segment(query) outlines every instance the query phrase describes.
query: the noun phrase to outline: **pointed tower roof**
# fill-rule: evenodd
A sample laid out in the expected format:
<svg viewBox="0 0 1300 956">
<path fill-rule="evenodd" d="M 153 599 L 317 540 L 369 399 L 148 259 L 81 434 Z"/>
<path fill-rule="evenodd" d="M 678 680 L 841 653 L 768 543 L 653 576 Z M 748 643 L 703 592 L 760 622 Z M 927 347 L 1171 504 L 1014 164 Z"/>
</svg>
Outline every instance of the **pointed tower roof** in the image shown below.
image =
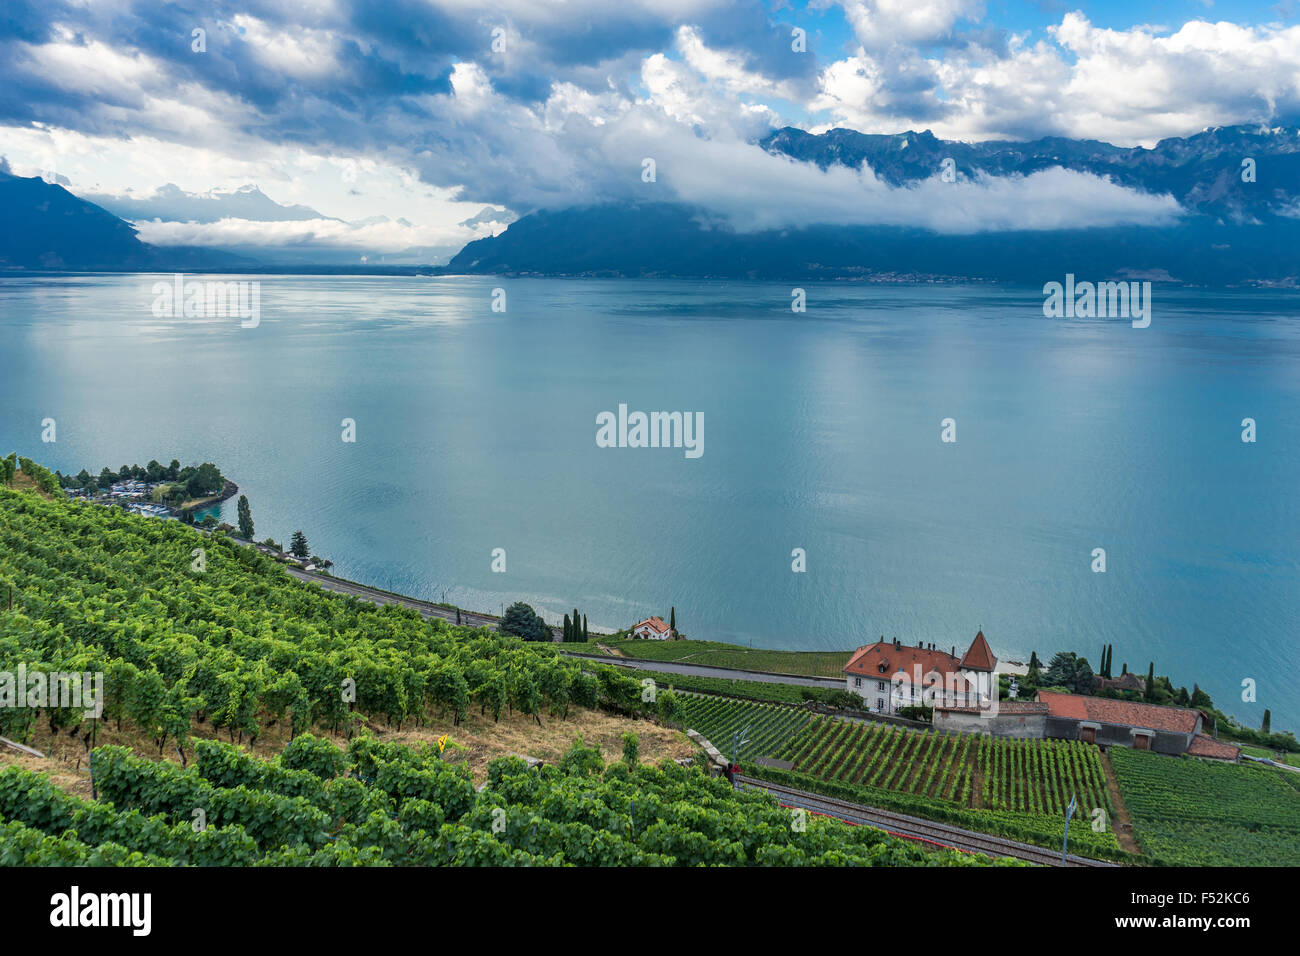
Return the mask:
<svg viewBox="0 0 1300 956">
<path fill-rule="evenodd" d="M 981 630 L 980 630 L 961 660 L 960 665 L 963 669 L 979 671 L 992 671 L 998 661 L 991 649 Z"/>
</svg>

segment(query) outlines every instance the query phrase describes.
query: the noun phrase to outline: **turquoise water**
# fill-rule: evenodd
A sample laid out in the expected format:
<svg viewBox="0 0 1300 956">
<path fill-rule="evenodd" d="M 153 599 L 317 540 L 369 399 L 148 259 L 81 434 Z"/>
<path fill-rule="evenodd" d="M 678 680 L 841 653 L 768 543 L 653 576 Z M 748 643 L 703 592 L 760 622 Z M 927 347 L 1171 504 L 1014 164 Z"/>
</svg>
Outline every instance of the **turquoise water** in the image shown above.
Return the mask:
<svg viewBox="0 0 1300 956">
<path fill-rule="evenodd" d="M 849 648 L 883 635 L 964 647 L 980 627 L 1004 659 L 1072 647 L 1096 663 L 1103 642 L 1115 644 L 1115 661 L 1203 685 L 1223 708 L 1256 725 L 1268 706 L 1276 726 L 1300 727 L 1300 508 L 1300 295 L 1288 292 L 1202 293 L 1155 288 L 1151 328 L 1134 330 L 1126 320 L 1046 320 L 1039 289 L 808 284 L 808 313 L 791 314 L 788 284 L 645 281 L 261 277 L 261 325 L 245 330 L 236 319 L 154 318 L 151 275 L 0 279 L 0 445 L 67 471 L 169 458 L 216 461 L 250 498 L 258 536 L 285 541 L 296 528 L 348 578 L 485 611 L 522 598 L 554 620 L 576 604 L 596 627 L 617 628 L 673 606 L 687 636 L 805 649 Z M 688 459 L 681 448 L 597 448 L 596 415 L 627 408 L 703 413 L 704 454 Z M 41 445 L 41 419 L 56 419 L 58 443 Z M 957 443 L 940 442 L 940 420 L 955 418 Z M 791 573 L 792 548 L 806 549 L 807 573 Z M 1240 441 L 1244 417 L 1257 420 L 1258 442 Z M 507 289 L 507 312 L 491 311 L 493 287 Z M 1106 549 L 1107 573 L 1091 572 L 1093 548 Z M 356 420 L 357 442 L 341 441 L 342 419 Z M 1257 703 L 1240 701 L 1243 679 L 1257 683 Z M 494 548 L 506 550 L 506 573 L 491 571 Z"/>
</svg>

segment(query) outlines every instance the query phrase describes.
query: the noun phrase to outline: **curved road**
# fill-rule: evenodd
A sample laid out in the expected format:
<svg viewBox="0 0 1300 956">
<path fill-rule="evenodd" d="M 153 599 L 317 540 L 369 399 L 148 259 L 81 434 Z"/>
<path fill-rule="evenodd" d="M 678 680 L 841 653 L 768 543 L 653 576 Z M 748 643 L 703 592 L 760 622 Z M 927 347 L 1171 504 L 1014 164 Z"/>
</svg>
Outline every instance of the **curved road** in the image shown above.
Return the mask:
<svg viewBox="0 0 1300 956">
<path fill-rule="evenodd" d="M 438 604 L 388 592 L 325 575 L 310 572 L 286 565 L 286 571 L 292 576 L 302 581 L 313 583 L 333 592 L 352 596 L 379 604 L 397 604 L 415 609 L 425 617 L 437 617 L 456 624 L 457 611 Z M 495 627 L 501 622 L 498 616 L 462 610 L 459 611 L 462 625 Z M 552 628 L 553 635 L 562 635 L 562 628 Z"/>
<path fill-rule="evenodd" d="M 843 679 L 813 677 L 753 671 L 715 666 L 586 654 L 568 654 L 572 656 L 629 668 L 649 670 L 664 673 L 837 689 L 843 688 Z M 389 592 L 286 565 L 286 572 L 302 581 L 316 584 L 331 591 L 380 604 L 399 604 L 416 610 L 424 616 L 440 618 L 455 624 L 457 612 L 437 604 Z M 498 616 L 462 610 L 460 612 L 462 625 L 497 627 L 501 621 Z M 562 636 L 562 628 L 551 627 L 556 641 Z"/>
</svg>

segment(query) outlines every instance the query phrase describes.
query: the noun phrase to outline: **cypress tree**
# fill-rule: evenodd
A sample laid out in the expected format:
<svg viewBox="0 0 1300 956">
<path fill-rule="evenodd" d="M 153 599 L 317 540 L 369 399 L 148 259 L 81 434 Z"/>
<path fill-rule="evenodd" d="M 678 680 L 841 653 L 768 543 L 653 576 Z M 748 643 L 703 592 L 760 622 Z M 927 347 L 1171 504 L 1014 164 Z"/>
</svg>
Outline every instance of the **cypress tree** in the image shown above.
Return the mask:
<svg viewBox="0 0 1300 956">
<path fill-rule="evenodd" d="M 562 642 L 571 642 L 572 638 L 571 623 L 569 615 L 566 613 L 563 620 L 563 629 Z"/>
<path fill-rule="evenodd" d="M 1271 734 L 1271 712 L 1267 708 L 1264 712 L 1261 728 L 1261 732 L 1266 735 Z"/>
<path fill-rule="evenodd" d="M 251 511 L 247 497 L 241 494 L 238 500 L 237 506 L 238 522 L 241 536 L 250 541 L 254 541 L 254 525 L 251 515 Z"/>
<path fill-rule="evenodd" d="M 587 621 L 587 616 L 584 614 L 582 618 L 582 641 L 586 643 L 589 639 L 589 635 Z"/>
<path fill-rule="evenodd" d="M 1144 694 L 1144 698 L 1148 700 L 1152 699 L 1154 690 L 1154 664 L 1150 661 Z"/>
<path fill-rule="evenodd" d="M 676 630 L 675 607 L 674 605 L 670 610 L 670 637 L 676 638 Z"/>
</svg>

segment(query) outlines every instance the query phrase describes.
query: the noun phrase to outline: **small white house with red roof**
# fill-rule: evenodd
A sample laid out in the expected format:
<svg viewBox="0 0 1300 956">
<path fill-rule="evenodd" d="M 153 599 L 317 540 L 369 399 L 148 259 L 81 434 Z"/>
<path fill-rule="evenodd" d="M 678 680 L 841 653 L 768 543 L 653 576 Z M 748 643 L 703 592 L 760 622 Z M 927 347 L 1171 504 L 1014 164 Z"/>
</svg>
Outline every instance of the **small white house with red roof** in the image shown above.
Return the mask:
<svg viewBox="0 0 1300 956">
<path fill-rule="evenodd" d="M 869 711 L 893 715 L 902 707 L 924 705 L 980 708 L 987 705 L 997 692 L 995 677 L 997 660 L 981 630 L 961 658 L 956 656 L 956 646 L 948 654 L 932 644 L 905 645 L 896 638 L 892 641 L 883 640 L 858 648 L 843 669 L 847 690 L 864 698 Z"/>
<path fill-rule="evenodd" d="M 632 635 L 637 638 L 653 640 L 668 640 L 672 638 L 671 628 L 662 618 L 655 616 L 635 624 L 631 630 Z"/>
</svg>

